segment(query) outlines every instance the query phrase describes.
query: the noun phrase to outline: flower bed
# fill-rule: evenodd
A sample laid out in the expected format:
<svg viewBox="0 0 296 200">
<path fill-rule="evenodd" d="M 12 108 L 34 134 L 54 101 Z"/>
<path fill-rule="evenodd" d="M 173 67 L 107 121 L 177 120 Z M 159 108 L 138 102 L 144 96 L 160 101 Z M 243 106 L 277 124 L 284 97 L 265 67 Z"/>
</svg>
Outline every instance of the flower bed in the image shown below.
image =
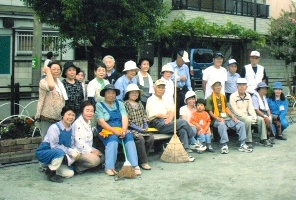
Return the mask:
<svg viewBox="0 0 296 200">
<path fill-rule="evenodd" d="M 1 123 L 0 132 L 0 164 L 4 164 L 17 162 L 30 161 L 35 158 L 35 151 L 37 147 L 38 147 L 42 140 L 39 129 L 35 127 L 34 123 L 32 118 L 26 117 L 20 117 L 16 116 L 8 119 Z"/>
</svg>

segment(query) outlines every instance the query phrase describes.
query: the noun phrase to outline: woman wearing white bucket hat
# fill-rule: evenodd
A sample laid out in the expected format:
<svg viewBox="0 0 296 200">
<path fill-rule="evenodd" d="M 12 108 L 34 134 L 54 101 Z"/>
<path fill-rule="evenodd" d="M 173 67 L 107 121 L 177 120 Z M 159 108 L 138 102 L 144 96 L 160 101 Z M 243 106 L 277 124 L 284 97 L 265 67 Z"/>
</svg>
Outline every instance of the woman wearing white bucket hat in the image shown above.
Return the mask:
<svg viewBox="0 0 296 200">
<path fill-rule="evenodd" d="M 167 64 L 162 67 L 161 74 L 162 75 L 161 79 L 165 84 L 165 92 L 162 98 L 167 102 L 170 107 L 175 108 L 174 97 L 174 84 L 171 78 L 174 72 L 172 66 L 168 64 Z"/>
<path fill-rule="evenodd" d="M 115 88 L 120 90 L 120 94 L 115 98 L 122 100 L 126 92 L 126 89 L 128 85 L 134 83 L 132 84 L 137 84 L 137 81 L 135 77 L 139 69 L 134 61 L 130 60 L 131 61 L 127 61 L 124 66 L 123 75 L 114 83 Z"/>
<path fill-rule="evenodd" d="M 130 131 L 133 133 L 138 155 L 138 160 L 140 167 L 146 170 L 150 170 L 151 168 L 148 163 L 148 154 L 150 150 L 154 143 L 154 136 L 150 133 L 147 132 L 148 126 L 148 117 L 146 112 L 140 100 L 141 100 L 141 96 L 143 93 L 136 84 L 131 84 L 127 86 L 127 91 L 124 97 L 125 105 L 128 114 L 129 126 Z"/>
</svg>

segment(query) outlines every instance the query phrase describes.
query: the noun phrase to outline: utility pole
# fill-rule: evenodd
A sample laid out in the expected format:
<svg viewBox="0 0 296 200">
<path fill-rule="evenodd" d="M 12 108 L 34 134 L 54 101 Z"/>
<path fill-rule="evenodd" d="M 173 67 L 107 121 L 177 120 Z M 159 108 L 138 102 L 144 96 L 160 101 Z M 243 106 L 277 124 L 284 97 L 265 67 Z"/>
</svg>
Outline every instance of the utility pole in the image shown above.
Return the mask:
<svg viewBox="0 0 296 200">
<path fill-rule="evenodd" d="M 254 31 L 256 31 L 256 25 L 257 11 L 257 0 L 254 0 Z"/>
<path fill-rule="evenodd" d="M 42 67 L 41 68 L 42 60 L 42 24 L 40 21 L 39 17 L 38 17 L 35 12 L 34 17 L 34 21 L 33 36 L 33 40 L 32 59 L 32 85 L 34 86 L 38 86 L 41 77 L 41 73 Z M 38 88 L 37 87 L 33 87 L 32 90 L 33 93 L 32 93 L 35 97 L 36 92 L 38 92 Z"/>
</svg>

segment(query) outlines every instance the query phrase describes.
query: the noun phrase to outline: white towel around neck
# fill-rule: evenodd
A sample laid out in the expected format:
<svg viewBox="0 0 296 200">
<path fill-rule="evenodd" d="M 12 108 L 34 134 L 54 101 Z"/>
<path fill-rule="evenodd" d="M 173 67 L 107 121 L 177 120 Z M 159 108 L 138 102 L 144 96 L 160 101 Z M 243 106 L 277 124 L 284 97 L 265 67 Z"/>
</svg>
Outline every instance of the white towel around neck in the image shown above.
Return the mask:
<svg viewBox="0 0 296 200">
<path fill-rule="evenodd" d="M 150 75 L 147 73 L 147 75 L 149 83 L 149 92 L 150 94 L 154 94 L 153 81 Z M 140 71 L 138 73 L 139 80 L 139 84 L 142 86 L 144 86 L 144 79 Z"/>
<path fill-rule="evenodd" d="M 59 94 L 63 96 L 65 100 L 69 100 L 68 99 L 67 93 L 63 84 L 58 78 L 57 80 L 57 85 L 56 83 L 55 88 Z"/>
<path fill-rule="evenodd" d="M 265 97 L 266 96 L 262 97 L 264 98 L 262 99 L 257 91 L 256 92 L 255 90 L 254 95 L 256 95 L 259 100 L 259 106 L 260 110 L 268 111 L 269 109 L 268 103 Z"/>
</svg>

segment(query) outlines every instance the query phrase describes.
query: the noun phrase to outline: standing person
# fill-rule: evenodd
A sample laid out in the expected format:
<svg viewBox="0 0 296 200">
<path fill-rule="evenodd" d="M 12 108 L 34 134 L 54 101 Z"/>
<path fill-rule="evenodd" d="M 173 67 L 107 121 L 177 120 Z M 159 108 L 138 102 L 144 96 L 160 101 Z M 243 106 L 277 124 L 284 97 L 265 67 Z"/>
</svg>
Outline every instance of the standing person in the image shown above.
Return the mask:
<svg viewBox="0 0 296 200">
<path fill-rule="evenodd" d="M 275 135 L 272 128 L 272 123 L 277 123 L 278 126 L 282 126 L 281 125 L 279 121 L 274 121 L 272 120 L 272 116 L 269 108 L 266 96 L 269 86 L 264 82 L 260 82 L 257 87 L 252 97 L 252 100 L 255 111 L 257 115 L 257 116 L 263 118 L 264 121 L 266 126 L 267 134 L 267 138 L 271 144 L 274 144 L 274 139 Z"/>
<path fill-rule="evenodd" d="M 106 55 L 103 59 L 103 62 L 106 66 L 106 74 L 105 79 L 109 81 L 110 84 L 114 84 L 121 75 L 121 74 L 116 71 L 115 66 L 115 61 L 114 57 L 110 55 Z"/>
<path fill-rule="evenodd" d="M 152 169 L 148 163 L 148 154 L 154 143 L 154 136 L 150 133 L 147 132 L 149 119 L 148 121 L 147 114 L 141 102 L 142 90 L 140 90 L 138 86 L 134 84 L 130 84 L 127 88 L 127 92 L 125 95 L 124 99 L 129 121 L 129 130 L 133 133 L 136 146 L 138 155 L 138 161 L 141 168 L 147 170 Z"/>
<path fill-rule="evenodd" d="M 72 136 L 72 128 L 71 124 L 75 119 L 75 110 L 68 106 L 64 106 L 60 114 L 63 117 L 60 121 L 50 126 L 45 137 L 43 141 L 36 151 L 36 156 L 39 161 L 47 165 L 46 174 L 49 180 L 55 182 L 63 183 L 62 177 L 69 178 L 74 175 L 74 171 L 69 166 L 79 158 L 80 154 L 78 150 L 74 146 L 74 140 Z"/>
<path fill-rule="evenodd" d="M 149 70 L 151 66 L 151 62 L 149 59 L 145 58 L 141 58 L 138 65 L 140 69 L 136 77 L 138 86 L 143 92 L 143 94 L 141 96 L 141 101 L 145 109 L 147 101 L 147 100 L 154 92 L 153 85 L 153 81 L 150 75 L 149 74 Z"/>
<path fill-rule="evenodd" d="M 204 99 L 205 98 L 206 99 L 211 95 L 213 91 L 211 85 L 211 83 L 215 80 L 220 80 L 221 82 L 221 92 L 224 96 L 225 92 L 225 83 L 227 80 L 227 72 L 225 68 L 223 67 L 222 66 L 224 58 L 224 55 L 220 52 L 215 52 L 213 56 L 213 66 L 211 66 L 205 69 L 203 73 L 203 75 L 202 88 L 205 95 Z"/>
<path fill-rule="evenodd" d="M 174 134 L 174 121 L 175 111 L 170 109 L 171 108 L 163 98 L 162 98 L 164 94 L 165 90 L 165 83 L 160 79 L 154 83 L 155 94 L 148 98 L 147 103 L 146 109 L 150 123 L 150 126 L 156 128 L 160 133 L 169 134 Z M 182 119 L 177 119 L 176 123 L 177 134 L 185 149 L 188 153 L 189 147 L 189 142 L 191 138 L 195 136 L 195 134 L 188 123 L 188 122 Z M 189 161 L 193 161 L 196 159 L 190 156 L 189 157 Z"/>
<path fill-rule="evenodd" d="M 259 65 L 260 57 L 260 53 L 257 51 L 252 51 L 250 54 L 250 64 L 244 66 L 241 71 L 240 75 L 242 78 L 246 78 L 248 85 L 247 92 L 250 92 L 248 93 L 253 94 L 259 82 L 267 82 L 267 78 L 266 74 L 265 69 L 262 65 Z"/>
<path fill-rule="evenodd" d="M 206 150 L 210 152 L 214 153 L 215 151 L 211 145 L 211 132 L 210 128 L 211 120 L 210 115 L 205 110 L 206 103 L 204 99 L 198 99 L 196 102 L 196 111 L 192 113 L 192 117 L 190 119 L 190 123 L 193 124 L 196 130 L 198 140 L 204 145 L 202 146 L 206 146 Z"/>
<path fill-rule="evenodd" d="M 128 129 L 128 116 L 123 102 L 116 99 L 116 96 L 120 94 L 120 90 L 117 89 L 113 86 L 115 85 L 107 84 L 102 91 L 101 89 L 100 95 L 104 97 L 103 101 L 96 104 L 96 110 L 95 112 L 97 120 L 97 129 L 100 138 L 103 142 L 105 146 L 105 173 L 110 176 L 114 176 L 118 173 L 115 169 L 115 165 L 117 158 L 118 148 L 118 144 L 124 142 L 127 154 L 127 157 L 134 169 L 136 175 L 141 175 L 141 171 L 138 165 L 138 157 L 133 135 Z"/>
<path fill-rule="evenodd" d="M 135 62 L 130 60 L 131 61 L 127 61 L 124 66 L 123 75 L 116 81 L 114 85 L 115 87 L 116 88 L 120 90 L 120 93 L 116 98 L 120 100 L 123 100 L 123 98 L 126 92 L 126 89 L 128 85 L 134 83 L 132 84 L 137 84 L 137 80 L 135 77 L 139 69 L 138 68 Z"/>
<path fill-rule="evenodd" d="M 222 145 L 221 150 L 221 154 L 229 154 L 228 141 L 229 141 L 228 137 L 227 128 L 229 128 L 236 131 L 236 134 L 239 135 L 239 139 L 240 147 L 237 149 L 242 152 L 251 152 L 254 150 L 247 145 L 246 144 L 246 132 L 245 125 L 242 121 L 238 120 L 234 114 L 230 110 L 227 105 L 226 97 L 221 93 L 221 89 L 222 85 L 219 80 L 214 80 L 211 85 L 213 90 L 212 95 L 209 96 L 206 101 L 206 109 L 209 113 L 212 118 L 213 126 L 218 129 L 218 132 L 221 138 L 219 143 Z"/>
<path fill-rule="evenodd" d="M 276 134 L 276 138 L 280 140 L 288 140 L 284 137 L 282 132 L 289 126 L 289 123 L 287 119 L 286 120 L 286 116 L 288 112 L 288 102 L 284 95 L 282 91 L 282 83 L 280 82 L 274 82 L 273 88 L 273 92 L 268 99 L 268 103 L 272 117 L 273 121 L 278 121 L 280 122 L 280 126 L 274 124 L 275 127 L 273 127 L 274 131 Z"/>
<path fill-rule="evenodd" d="M 174 93 L 175 92 L 174 83 L 171 79 L 172 76 L 174 72 L 172 66 L 168 64 L 167 64 L 162 67 L 161 74 L 162 75 L 161 79 L 165 84 L 165 92 L 162 98 L 167 102 L 170 107 L 175 110 Z"/>
<path fill-rule="evenodd" d="M 80 152 L 80 156 L 78 160 L 77 159 L 74 165 L 75 165 L 75 170 L 77 173 L 81 173 L 86 170 L 92 168 L 96 167 L 100 164 L 104 164 L 104 155 L 98 150 L 93 147 L 93 134 L 91 125 L 91 121 L 94 115 L 94 111 L 95 109 L 94 105 L 90 102 L 88 101 L 84 101 L 81 106 L 81 110 L 80 111 L 81 115 L 76 119 L 72 126 L 73 131 L 74 143 L 75 148 Z"/>
<path fill-rule="evenodd" d="M 76 77 L 76 81 L 77 79 L 82 85 L 84 97 L 84 100 L 88 99 L 87 98 L 86 88 L 87 86 L 84 81 L 85 79 L 85 74 L 86 76 L 85 72 L 78 67 L 79 68 L 78 72 L 79 71 L 81 72 L 77 73 Z"/>
<path fill-rule="evenodd" d="M 251 125 L 253 124 L 257 124 L 258 126 L 258 132 L 260 135 L 260 143 L 267 147 L 269 146 L 272 147 L 272 144 L 267 140 L 267 136 L 265 124 L 263 118 L 259 117 L 257 117 L 253 104 L 252 99 L 250 94 L 246 92 L 247 90 L 247 80 L 244 78 L 238 78 L 237 81 L 237 88 L 238 88 L 236 92 L 230 95 L 230 106 L 232 111 L 239 120 L 245 123 L 246 130 L 247 134 L 247 138 L 246 142 L 249 147 L 252 148 L 252 134 Z"/>
<path fill-rule="evenodd" d="M 228 102 L 229 102 L 229 98 L 232 93 L 236 92 L 237 88 L 237 83 L 236 83 L 238 78 L 240 78 L 240 76 L 237 72 L 238 64 L 235 59 L 230 59 L 228 62 L 228 69 L 227 76 L 227 80 L 225 84 L 225 95 Z"/>
<path fill-rule="evenodd" d="M 77 117 L 79 115 L 80 107 L 80 106 L 84 99 L 83 89 L 81 84 L 77 79 L 76 81 L 76 76 L 80 71 L 79 72 L 80 69 L 75 66 L 73 62 L 66 62 L 64 65 L 62 75 L 63 78 L 66 78 L 61 82 L 63 83 L 66 90 L 68 96 L 68 100 L 66 101 L 66 105 L 73 107 L 75 109 Z"/>
<path fill-rule="evenodd" d="M 185 64 L 190 62 L 188 53 L 184 50 L 181 50 L 177 52 L 177 56 L 175 62 L 167 63 L 169 64 L 173 67 L 173 71 L 175 72 L 172 76 L 172 80 L 174 83 L 176 78 L 177 80 L 177 86 L 176 84 L 177 89 L 176 114 L 177 118 L 179 118 L 179 110 L 184 104 L 185 106 L 184 101 L 185 95 L 187 91 L 192 91 L 190 75 L 188 66 Z M 177 71 L 177 77 L 175 76 Z"/>
<path fill-rule="evenodd" d="M 95 64 L 94 72 L 96 77 L 92 80 L 89 83 L 87 87 L 87 92 L 88 100 L 95 105 L 96 103 L 104 100 L 104 97 L 100 96 L 100 92 L 105 86 L 109 84 L 109 81 L 105 79 L 104 79 L 106 75 L 106 66 L 105 64 L 100 62 Z"/>
<path fill-rule="evenodd" d="M 62 68 L 61 64 L 57 61 L 52 61 L 49 65 L 44 67 L 43 69 L 46 75 L 46 77 L 40 80 L 39 87 L 39 96 L 35 118 L 38 122 L 38 125 L 41 131 L 41 135 L 43 139 L 47 132 L 48 128 L 54 123 L 60 120 L 61 116 L 60 113 L 65 104 L 65 100 L 68 100 L 68 96 L 65 89 L 63 83 L 59 79 L 61 74 Z"/>
</svg>

